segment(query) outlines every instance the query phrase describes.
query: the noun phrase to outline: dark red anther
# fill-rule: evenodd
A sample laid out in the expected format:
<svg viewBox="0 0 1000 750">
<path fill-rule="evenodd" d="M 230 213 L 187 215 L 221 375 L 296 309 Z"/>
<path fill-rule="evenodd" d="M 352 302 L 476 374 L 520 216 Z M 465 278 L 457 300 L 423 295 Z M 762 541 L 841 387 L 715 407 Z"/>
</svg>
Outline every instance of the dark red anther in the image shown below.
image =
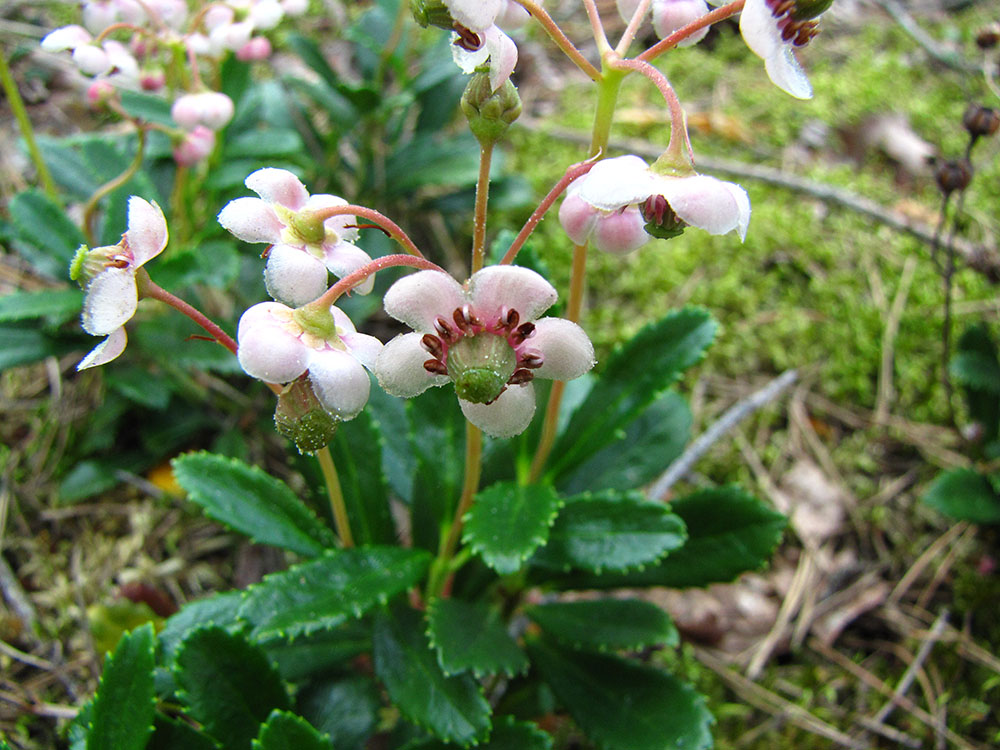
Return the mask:
<svg viewBox="0 0 1000 750">
<path fill-rule="evenodd" d="M 107 267 L 111 267 L 119 269 L 123 269 L 129 267 L 130 263 L 130 259 L 121 255 L 116 255 L 109 258 L 107 265 Z"/>
<path fill-rule="evenodd" d="M 425 334 L 421 340 L 422 347 L 436 359 L 440 360 L 443 359 L 444 351 L 443 342 L 437 337 L 431 334 Z"/>
<path fill-rule="evenodd" d="M 430 374 L 448 376 L 448 371 L 446 365 L 442 362 L 436 359 L 431 359 L 424 362 L 423 365 L 424 369 Z"/>
<path fill-rule="evenodd" d="M 501 310 L 499 321 L 500 325 L 509 332 L 516 328 L 519 322 L 519 314 L 517 310 L 504 306 Z"/>
<path fill-rule="evenodd" d="M 456 342 L 461 338 L 461 334 L 453 329 L 448 321 L 442 316 L 438 316 L 434 323 L 435 330 L 443 341 L 450 344 Z"/>
<path fill-rule="evenodd" d="M 518 385 L 530 382 L 534 379 L 534 374 L 530 370 L 521 368 L 514 371 L 514 372 L 510 377 L 508 381 L 508 385 Z"/>
<path fill-rule="evenodd" d="M 472 334 L 472 329 L 471 312 L 468 305 L 464 305 L 463 307 L 455 309 L 453 313 L 453 319 L 459 330 L 466 334 Z"/>
<path fill-rule="evenodd" d="M 519 326 L 512 332 L 508 338 L 510 345 L 516 347 L 522 343 L 534 333 L 535 329 L 534 323 L 528 322 Z"/>
<path fill-rule="evenodd" d="M 478 34 L 456 22 L 454 25 L 454 29 L 458 36 L 454 43 L 457 46 L 470 52 L 478 51 L 483 45 L 483 41 Z"/>
<path fill-rule="evenodd" d="M 544 361 L 542 354 L 536 350 L 526 350 L 520 353 L 518 360 L 518 365 L 525 368 L 534 369 L 541 367 Z"/>
</svg>

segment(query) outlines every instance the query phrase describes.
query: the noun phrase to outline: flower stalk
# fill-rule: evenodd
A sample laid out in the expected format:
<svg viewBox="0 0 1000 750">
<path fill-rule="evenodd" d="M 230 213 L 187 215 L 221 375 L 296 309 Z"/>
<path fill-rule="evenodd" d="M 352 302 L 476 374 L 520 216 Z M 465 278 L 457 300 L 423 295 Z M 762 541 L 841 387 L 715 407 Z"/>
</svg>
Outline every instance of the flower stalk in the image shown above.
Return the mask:
<svg viewBox="0 0 1000 750">
<path fill-rule="evenodd" d="M 25 105 L 9 67 L 6 55 L 0 54 L 0 83 L 14 115 L 44 191 L 48 197 L 55 201 L 59 201 L 58 193 L 50 172 L 42 156 L 34 136 L 34 132 Z"/>
<path fill-rule="evenodd" d="M 316 451 L 315 455 L 320 466 L 326 486 L 336 530 L 343 548 L 350 548 L 355 546 L 344 499 L 337 471 L 328 447 L 326 446 Z"/>
</svg>

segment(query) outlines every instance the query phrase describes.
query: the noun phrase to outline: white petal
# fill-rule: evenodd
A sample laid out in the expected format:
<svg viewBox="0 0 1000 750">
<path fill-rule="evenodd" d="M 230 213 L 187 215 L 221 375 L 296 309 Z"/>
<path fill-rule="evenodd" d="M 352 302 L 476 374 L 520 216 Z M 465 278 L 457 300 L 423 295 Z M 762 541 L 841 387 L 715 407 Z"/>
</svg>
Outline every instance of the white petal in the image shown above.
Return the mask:
<svg viewBox="0 0 1000 750">
<path fill-rule="evenodd" d="M 622 255 L 635 251 L 653 239 L 645 230 L 645 220 L 637 206 L 632 205 L 622 210 L 602 213 L 595 222 L 590 239 L 595 249 L 618 255 Z"/>
<path fill-rule="evenodd" d="M 536 322 L 535 334 L 528 339 L 527 344 L 530 348 L 539 350 L 543 357 L 543 365 L 534 371 L 536 377 L 558 380 L 572 380 L 589 371 L 596 363 L 593 346 L 584 330 L 577 324 L 561 318 L 544 318 Z"/>
<path fill-rule="evenodd" d="M 325 247 L 325 265 L 337 278 L 342 278 L 368 264 L 372 259 L 367 253 L 349 242 L 343 241 L 337 243 L 331 247 Z M 352 289 L 361 294 L 368 294 L 374 286 L 375 277 L 373 274 Z"/>
<path fill-rule="evenodd" d="M 519 28 L 525 24 L 531 17 L 529 12 L 519 4 L 513 0 L 505 0 L 501 9 L 494 22 L 503 29 L 510 30 Z"/>
<path fill-rule="evenodd" d="M 706 175 L 696 175 L 680 178 L 663 177 L 659 183 L 659 191 L 666 199 L 677 216 L 689 225 L 703 229 L 712 234 L 723 234 L 744 227 L 749 220 L 749 201 L 741 202 L 731 188 L 736 186 Z"/>
<path fill-rule="evenodd" d="M 487 29 L 485 33 L 485 47 L 488 51 L 490 56 L 490 68 L 489 77 L 492 90 L 497 91 L 510 77 L 516 65 L 518 57 L 518 51 L 515 43 L 495 25 Z"/>
<path fill-rule="evenodd" d="M 455 309 L 459 308 L 467 302 L 460 284 L 450 275 L 435 270 L 422 270 L 401 279 L 394 283 L 387 292 L 383 300 L 384 308 L 389 315 L 417 331 L 432 332 L 435 319 L 440 315 L 450 320 Z"/>
<path fill-rule="evenodd" d="M 126 237 L 129 249 L 133 255 L 135 267 L 139 267 L 163 251 L 168 241 L 168 229 L 162 210 L 155 202 L 148 202 L 137 196 L 130 196 L 128 203 L 128 217 Z"/>
<path fill-rule="evenodd" d="M 460 38 L 457 33 L 452 33 L 452 39 L 451 50 L 454 61 L 464 73 L 469 74 L 473 73 L 476 68 L 486 63 L 489 57 L 489 51 L 485 45 L 474 51 L 467 50 L 453 43 Z"/>
<path fill-rule="evenodd" d="M 287 383 L 299 377 L 307 368 L 309 351 L 301 341 L 268 316 L 270 308 L 264 306 L 276 303 L 263 303 L 252 307 L 242 317 L 238 327 L 238 341 L 237 358 L 244 371 L 252 377 L 273 383 Z"/>
<path fill-rule="evenodd" d="M 263 242 L 272 244 L 280 241 L 281 233 L 284 226 L 268 202 L 258 198 L 244 197 L 229 202 L 218 215 L 217 219 L 222 226 L 238 238 L 249 243 Z"/>
<path fill-rule="evenodd" d="M 114 330 L 77 365 L 77 370 L 81 370 L 102 365 L 118 357 L 125 349 L 127 342 L 127 338 L 124 326 Z"/>
<path fill-rule="evenodd" d="M 595 207 L 609 211 L 616 210 L 626 205 L 643 201 L 655 192 L 655 179 L 645 161 L 634 154 L 599 161 L 584 178 L 579 190 L 579 196 Z"/>
<path fill-rule="evenodd" d="M 741 241 L 744 241 L 749 225 L 751 214 L 751 207 L 748 195 L 742 187 L 733 183 L 725 182 L 723 184 L 727 187 L 737 205 L 738 215 L 737 231 Z"/>
<path fill-rule="evenodd" d="M 265 284 L 268 292 L 274 299 L 292 307 L 298 307 L 314 300 L 326 291 L 328 278 L 327 269 L 320 260 L 310 253 L 302 249 L 282 244 L 272 246 L 264 271 Z"/>
<path fill-rule="evenodd" d="M 375 365 L 378 356 L 384 347 L 381 341 L 373 336 L 355 332 L 353 333 L 344 333 L 340 335 L 341 340 L 347 348 L 349 353 L 365 367 L 374 372 Z"/>
<path fill-rule="evenodd" d="M 790 46 L 785 46 L 774 55 L 765 59 L 765 69 L 774 84 L 794 97 L 800 99 L 810 99 L 813 95 L 811 84 L 794 56 Z"/>
<path fill-rule="evenodd" d="M 625 23 L 628 24 L 638 7 L 640 0 L 617 0 L 617 8 L 620 16 Z"/>
<path fill-rule="evenodd" d="M 86 29 L 78 25 L 71 25 L 55 29 L 42 39 L 40 45 L 43 50 L 50 52 L 59 52 L 73 49 L 81 45 L 87 44 L 92 41 L 93 37 Z"/>
<path fill-rule="evenodd" d="M 740 16 L 740 31 L 749 48 L 765 61 L 765 68 L 773 83 L 796 98 L 806 99 L 812 97 L 812 90 L 808 80 L 792 54 L 791 46 L 782 39 L 776 21 L 764 0 L 748 0 Z"/>
<path fill-rule="evenodd" d="M 357 223 L 357 218 L 352 215 L 340 215 L 331 217 L 324 222 L 324 227 L 328 230 L 334 230 L 341 240 L 355 241 L 359 235 L 359 231 L 356 226 L 348 227 Z M 327 194 L 317 194 L 309 197 L 302 210 L 310 211 L 332 207 L 337 207 L 349 205 L 348 201 L 338 196 Z"/>
<path fill-rule="evenodd" d="M 95 76 L 104 74 L 111 70 L 112 64 L 106 52 L 95 45 L 81 45 L 74 48 L 72 55 L 72 59 L 82 73 L 88 75 Z"/>
<path fill-rule="evenodd" d="M 495 20 L 501 9 L 502 0 L 445 0 L 445 4 L 453 18 L 459 23 L 469 29 L 476 32 L 482 31 L 494 24 Z"/>
<path fill-rule="evenodd" d="M 658 37 L 663 39 L 709 12 L 709 8 L 705 0 L 653 0 L 652 8 L 653 26 Z M 691 46 L 701 41 L 707 34 L 710 27 L 706 26 L 678 43 L 678 47 Z"/>
<path fill-rule="evenodd" d="M 308 191 L 298 178 L 291 171 L 275 168 L 263 168 L 252 173 L 245 179 L 245 185 L 258 194 L 261 198 L 270 203 L 276 203 L 292 210 L 297 211 L 304 206 L 309 197 Z"/>
<path fill-rule="evenodd" d="M 528 383 L 523 385 L 509 386 L 492 404 L 476 404 L 459 399 L 460 406 L 466 418 L 489 436 L 497 438 L 508 438 L 518 435 L 528 427 L 535 412 L 535 399 L 532 385 Z"/>
<path fill-rule="evenodd" d="M 134 271 L 130 268 L 108 268 L 96 276 L 87 287 L 82 314 L 82 328 L 92 335 L 107 335 L 121 326 L 133 316 L 137 308 L 138 300 Z"/>
<path fill-rule="evenodd" d="M 432 386 L 440 386 L 449 382 L 449 377 L 428 373 L 423 367 L 423 363 L 432 357 L 421 345 L 422 333 L 410 333 L 397 336 L 384 346 L 378 355 L 375 364 L 375 374 L 381 387 L 389 394 L 408 398 L 418 395 Z"/>
<path fill-rule="evenodd" d="M 538 273 L 527 268 L 513 265 L 496 265 L 487 267 L 474 274 L 469 284 L 471 301 L 475 313 L 482 318 L 484 323 L 489 324 L 498 318 L 503 307 L 507 307 L 517 311 L 522 322 L 534 320 L 555 303 L 558 297 L 555 288 Z"/>
<path fill-rule="evenodd" d="M 568 237 L 577 245 L 582 245 L 588 240 L 599 215 L 599 211 L 580 197 L 577 192 L 567 194 L 558 211 L 558 216 L 561 224 Z"/>
<path fill-rule="evenodd" d="M 370 388 L 370 378 L 360 363 L 348 353 L 331 350 L 326 351 L 313 353 L 309 362 L 309 379 L 318 398 L 325 408 L 339 418 L 345 420 L 352 419 L 362 410 L 368 399 Z"/>
</svg>

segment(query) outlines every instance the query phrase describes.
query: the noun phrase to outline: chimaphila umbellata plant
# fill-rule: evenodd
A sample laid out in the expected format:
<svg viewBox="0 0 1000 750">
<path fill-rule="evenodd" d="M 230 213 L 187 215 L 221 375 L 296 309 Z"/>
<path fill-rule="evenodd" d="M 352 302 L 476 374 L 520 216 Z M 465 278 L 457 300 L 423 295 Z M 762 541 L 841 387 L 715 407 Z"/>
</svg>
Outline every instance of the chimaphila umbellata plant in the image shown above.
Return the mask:
<svg viewBox="0 0 1000 750">
<path fill-rule="evenodd" d="M 129 198 L 127 230 L 118 244 L 78 250 L 71 274 L 85 292 L 83 328 L 106 339 L 79 363 L 81 369 L 107 364 L 125 352 L 127 323 L 139 331 L 158 322 L 141 314 L 142 299 L 158 300 L 192 319 L 215 343 L 190 341 L 186 347 L 225 347 L 245 373 L 273 390 L 276 429 L 318 464 L 330 509 L 316 508 L 259 467 L 217 453 L 187 453 L 172 461 L 177 481 L 208 515 L 256 541 L 287 550 L 294 564 L 252 586 L 189 602 L 156 633 L 147 625 L 125 634 L 107 661 L 100 688 L 69 726 L 71 740 L 90 747 L 360 748 L 377 735 L 381 747 L 434 748 L 446 745 L 540 749 L 568 743 L 576 728 L 597 745 L 624 750 L 711 746 L 711 716 L 691 686 L 637 652 L 677 645 L 678 633 L 665 613 L 639 596 L 562 597 L 563 591 L 703 586 L 764 565 L 781 535 L 784 518 L 736 487 L 711 488 L 666 501 L 641 491 L 678 456 L 691 423 L 687 405 L 672 387 L 713 341 L 715 326 L 706 310 L 688 308 L 667 313 L 599 363 L 581 325 L 589 248 L 621 255 L 698 230 L 745 238 L 751 207 L 742 187 L 697 172 L 681 103 L 655 60 L 742 11 L 741 32 L 779 89 L 806 98 L 810 87 L 792 52 L 812 39 L 828 3 L 736 1 L 712 10 L 693 2 L 619 1 L 626 29 L 613 47 L 595 1 L 581 1 L 601 59 L 589 60 L 537 1 L 416 0 L 398 5 L 397 23 L 441 27 L 451 34 L 454 60 L 470 77 L 460 106 L 481 149 L 469 260 L 457 273 L 377 209 L 309 189 L 292 170 L 268 165 L 245 174 L 247 193 L 219 207 L 218 223 L 233 236 L 265 253 L 261 271 L 270 297 L 242 312 L 234 339 L 201 311 L 155 282 L 158 262 L 171 256 L 168 223 L 153 195 Z M 579 163 L 566 165 L 516 237 L 490 250 L 488 224 L 492 156 L 522 109 L 511 75 L 517 70 L 517 27 L 533 22 L 595 83 L 596 99 L 592 144 Z M 182 35 L 179 6 L 138 3 L 163 44 L 188 57 L 238 55 L 290 10 L 283 2 L 234 2 L 201 7 Z M 88 25 L 47 38 L 47 48 L 71 50 L 80 69 L 105 81 L 131 69 L 109 37 L 123 31 L 142 49 L 148 34 L 125 2 L 87 3 Z M 621 81 L 637 73 L 662 94 L 671 127 L 664 151 L 654 162 L 607 153 Z M 562 310 L 549 314 L 561 294 L 521 252 L 538 223 L 562 199 L 557 215 L 575 252 Z M 375 288 L 380 272 L 404 273 L 383 293 L 381 308 L 406 329 L 385 341 L 358 330 L 345 304 Z M 230 106 L 193 82 L 174 103 L 171 117 L 190 134 L 228 122 Z M 637 33 L 649 17 L 662 41 L 630 57 Z M 400 246 L 398 254 L 365 249 L 376 230 Z"/>
</svg>

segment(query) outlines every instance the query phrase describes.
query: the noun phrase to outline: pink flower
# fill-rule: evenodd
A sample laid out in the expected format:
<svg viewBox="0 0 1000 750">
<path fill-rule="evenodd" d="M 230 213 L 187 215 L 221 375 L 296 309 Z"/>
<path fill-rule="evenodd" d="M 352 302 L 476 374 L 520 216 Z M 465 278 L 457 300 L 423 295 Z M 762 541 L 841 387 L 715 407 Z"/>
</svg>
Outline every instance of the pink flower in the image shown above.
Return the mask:
<svg viewBox="0 0 1000 750">
<path fill-rule="evenodd" d="M 413 397 L 431 387 L 453 382 L 465 418 L 491 436 L 507 438 L 526 430 L 536 408 L 531 379 L 539 377 L 569 381 L 587 372 L 595 364 L 593 348 L 584 331 L 572 321 L 556 318 L 539 318 L 557 299 L 556 291 L 541 275 L 520 266 L 496 265 L 479 270 L 464 286 L 440 271 L 420 271 L 395 282 L 384 298 L 385 311 L 415 331 L 397 336 L 385 346 L 375 362 L 375 373 L 382 388 L 394 396 Z"/>
<path fill-rule="evenodd" d="M 183 139 L 173 148 L 173 157 L 178 165 L 188 167 L 193 166 L 208 158 L 215 146 L 216 140 L 215 132 L 207 127 L 200 125 L 184 135 Z"/>
<path fill-rule="evenodd" d="M 707 3 L 703 0 L 652 0 L 651 9 L 654 29 L 657 35 L 662 39 L 704 15 L 709 11 Z M 627 24 L 638 7 L 640 0 L 617 0 L 617 5 L 620 14 Z M 691 46 L 702 40 L 709 30 L 707 26 L 680 42 L 677 46 Z"/>
<path fill-rule="evenodd" d="M 175 100 L 171 108 L 171 116 L 178 125 L 186 130 L 192 130 L 199 126 L 204 126 L 212 130 L 218 130 L 226 126 L 232 118 L 234 113 L 234 105 L 230 97 L 220 92 L 207 91 L 182 95 Z"/>
<path fill-rule="evenodd" d="M 289 383 L 306 374 L 316 396 L 324 408 L 337 419 L 348 420 L 356 417 L 368 400 L 370 380 L 364 368 L 372 369 L 383 344 L 372 336 L 358 333 L 347 315 L 334 306 L 330 307 L 331 321 L 325 332 L 307 331 L 297 316 L 297 311 L 276 302 L 264 302 L 249 308 L 239 320 L 237 336 L 238 344 L 237 355 L 240 365 L 249 376 L 271 383 Z"/>
<path fill-rule="evenodd" d="M 159 206 L 132 195 L 128 203 L 127 231 L 118 245 L 89 249 L 84 246 L 79 249 L 71 267 L 70 278 L 79 282 L 85 293 L 82 316 L 82 326 L 89 334 L 108 337 L 78 364 L 78 370 L 104 364 L 118 357 L 125 348 L 127 340 L 124 324 L 133 317 L 138 305 L 137 271 L 148 261 L 162 252 L 168 242 L 168 232 L 165 219 Z"/>
<path fill-rule="evenodd" d="M 310 195 L 295 175 L 283 169 L 265 168 L 252 172 L 244 183 L 261 197 L 238 198 L 226 205 L 217 217 L 221 225 L 241 240 L 252 243 L 267 243 L 271 245 L 265 270 L 265 282 L 272 297 L 289 305 L 300 306 L 317 298 L 327 287 L 327 270 L 338 277 L 343 277 L 372 261 L 370 256 L 351 242 L 358 234 L 353 216 L 335 216 L 320 222 L 312 215 L 319 209 L 348 205 L 344 199 L 328 194 Z M 372 290 L 374 280 L 370 277 L 354 288 L 364 295 Z"/>
<path fill-rule="evenodd" d="M 688 225 L 719 235 L 735 230 L 744 241 L 750 218 L 750 204 L 746 192 L 738 185 L 694 172 L 678 175 L 661 173 L 638 156 L 628 155 L 599 161 L 582 179 L 575 193 L 579 199 L 600 212 L 618 212 L 637 205 L 646 221 L 646 231 L 657 236 L 673 236 Z"/>
<path fill-rule="evenodd" d="M 587 175 L 572 182 L 559 209 L 559 220 L 570 239 L 578 246 L 590 242 L 597 250 L 622 255 L 638 249 L 653 238 L 644 229 L 646 221 L 637 205 L 624 206 L 610 211 L 597 208 L 580 197 L 580 189 Z"/>
</svg>

